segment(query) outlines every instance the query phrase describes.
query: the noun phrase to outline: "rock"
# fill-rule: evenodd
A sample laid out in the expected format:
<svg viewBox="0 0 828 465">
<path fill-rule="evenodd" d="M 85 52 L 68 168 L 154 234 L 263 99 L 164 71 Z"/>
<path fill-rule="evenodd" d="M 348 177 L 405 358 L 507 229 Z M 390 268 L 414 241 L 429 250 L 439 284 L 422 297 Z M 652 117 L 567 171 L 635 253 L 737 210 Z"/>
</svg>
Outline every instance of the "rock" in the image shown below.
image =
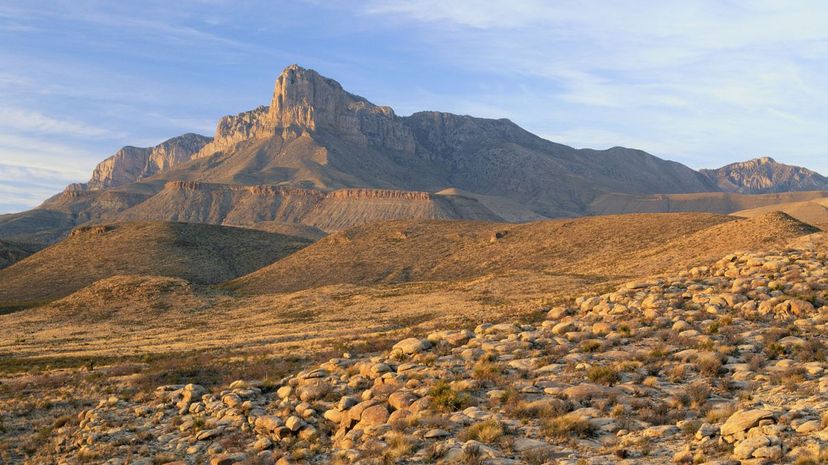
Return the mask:
<svg viewBox="0 0 828 465">
<path fill-rule="evenodd" d="M 323 398 L 330 390 L 330 385 L 323 381 L 316 381 L 299 387 L 297 391 L 300 399 L 305 402 L 309 402 Z"/>
<path fill-rule="evenodd" d="M 253 446 L 254 450 L 258 451 L 262 451 L 268 449 L 272 446 L 272 441 L 265 437 L 260 437 L 254 444 Z"/>
<path fill-rule="evenodd" d="M 737 459 L 744 459 L 751 458 L 756 450 L 762 447 L 769 446 L 771 443 L 769 439 L 765 436 L 753 436 L 755 437 L 748 438 L 736 444 L 733 454 Z"/>
<path fill-rule="evenodd" d="M 255 427 L 259 430 L 266 432 L 271 432 L 276 431 L 276 429 L 284 425 L 284 423 L 281 418 L 273 415 L 266 415 L 257 418 L 255 422 Z"/>
<path fill-rule="evenodd" d="M 290 386 L 281 386 L 277 391 L 277 396 L 281 399 L 285 399 L 289 397 L 292 393 L 294 389 Z"/>
<path fill-rule="evenodd" d="M 803 423 L 796 428 L 796 432 L 802 434 L 806 434 L 814 432 L 820 430 L 822 427 L 820 421 L 814 420 L 810 420 Z"/>
<path fill-rule="evenodd" d="M 213 438 L 217 436 L 221 433 L 221 430 L 217 429 L 211 429 L 209 430 L 204 430 L 199 432 L 196 436 L 196 440 L 203 441 L 203 440 L 207 440 Z"/>
<path fill-rule="evenodd" d="M 244 462 L 247 460 L 247 456 L 242 453 L 236 453 L 232 454 L 223 454 L 215 456 L 210 459 L 210 465 L 231 465 Z"/>
<path fill-rule="evenodd" d="M 391 407 L 396 410 L 409 407 L 411 404 L 419 399 L 419 397 L 409 391 L 401 391 L 403 390 L 392 393 L 388 398 L 388 402 Z"/>
<path fill-rule="evenodd" d="M 450 433 L 442 429 L 436 428 L 428 431 L 424 434 L 424 438 L 429 439 L 434 439 L 446 437 L 450 435 Z"/>
<path fill-rule="evenodd" d="M 156 146 L 148 148 L 124 147 L 114 154 L 97 165 L 88 183 L 78 186 L 83 190 L 99 190 L 129 184 L 160 172 L 166 171 L 192 159 L 194 155 L 213 139 L 195 134 L 186 134 L 169 139 Z"/>
<path fill-rule="evenodd" d="M 290 431 L 295 432 L 299 430 L 304 424 L 304 423 L 299 417 L 295 416 L 290 416 L 285 422 L 285 427 L 287 427 Z"/>
<path fill-rule="evenodd" d="M 730 416 L 720 428 L 720 432 L 722 436 L 727 436 L 749 430 L 759 424 L 760 420 L 773 418 L 773 413 L 767 410 L 757 409 L 751 410 L 739 410 Z"/>
<path fill-rule="evenodd" d="M 432 344 L 426 339 L 409 338 L 401 341 L 394 345 L 392 349 L 393 350 L 399 351 L 407 355 L 417 354 L 430 348 Z"/>
<path fill-rule="evenodd" d="M 524 452 L 535 449 L 550 447 L 550 444 L 544 441 L 528 438 L 516 438 L 513 443 L 513 449 L 517 452 Z"/>
<path fill-rule="evenodd" d="M 359 424 L 361 427 L 372 426 L 383 424 L 388 420 L 389 413 L 385 405 L 374 405 L 367 408 L 363 411 L 360 417 Z"/>
</svg>

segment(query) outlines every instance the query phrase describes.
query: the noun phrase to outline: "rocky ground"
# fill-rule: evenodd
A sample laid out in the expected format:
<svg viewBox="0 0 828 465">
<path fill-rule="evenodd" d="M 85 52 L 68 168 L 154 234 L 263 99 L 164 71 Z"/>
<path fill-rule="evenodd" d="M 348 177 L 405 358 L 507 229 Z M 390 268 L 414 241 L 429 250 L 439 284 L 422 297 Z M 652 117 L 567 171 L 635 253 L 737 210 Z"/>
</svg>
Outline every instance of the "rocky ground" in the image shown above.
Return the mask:
<svg viewBox="0 0 828 465">
<path fill-rule="evenodd" d="M 711 266 L 694 268 L 673 277 L 628 283 L 610 294 L 580 297 L 571 306 L 548 309 L 536 321 L 480 325 L 473 329 L 440 331 L 400 341 L 389 351 L 358 356 L 347 354 L 279 380 L 245 379 L 211 391 L 197 384 L 158 386 L 151 395 L 113 395 L 56 424 L 43 434 L 44 445 L 31 453 L 25 463 L 187 464 L 390 463 L 541 464 L 682 463 L 815 464 L 828 462 L 828 373 L 825 368 L 828 333 L 828 255 L 823 248 L 800 248 L 773 252 L 728 255 Z"/>
</svg>

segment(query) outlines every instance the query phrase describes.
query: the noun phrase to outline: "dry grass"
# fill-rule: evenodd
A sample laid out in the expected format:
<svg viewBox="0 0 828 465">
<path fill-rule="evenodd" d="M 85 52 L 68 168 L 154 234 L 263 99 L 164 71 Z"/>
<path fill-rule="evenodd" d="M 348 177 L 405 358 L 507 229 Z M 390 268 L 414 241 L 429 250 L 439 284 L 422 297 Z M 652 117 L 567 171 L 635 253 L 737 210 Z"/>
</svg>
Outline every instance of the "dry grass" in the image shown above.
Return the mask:
<svg viewBox="0 0 828 465">
<path fill-rule="evenodd" d="M 247 229 L 199 224 L 145 222 L 102 226 L 89 226 L 76 229 L 68 238 L 0 271 L 0 300 L 5 306 L 65 296 L 98 280 L 121 274 L 140 275 L 157 275 L 179 277 L 201 284 L 218 283 L 254 271 L 311 243 L 306 239 Z"/>
<path fill-rule="evenodd" d="M 648 275 L 685 268 L 690 264 L 717 259 L 733 250 L 748 249 L 755 245 L 782 244 L 794 237 L 816 231 L 790 218 L 772 214 L 747 220 L 733 221 L 733 217 L 696 213 L 676 214 L 644 214 L 557 220 L 517 225 L 456 221 L 392 221 L 358 227 L 330 235 L 302 251 L 250 275 L 230 283 L 229 287 L 249 293 L 279 292 L 337 283 L 364 284 L 392 283 L 416 281 L 457 281 L 493 274 L 518 271 L 598 277 L 604 281 L 622 275 Z"/>
</svg>

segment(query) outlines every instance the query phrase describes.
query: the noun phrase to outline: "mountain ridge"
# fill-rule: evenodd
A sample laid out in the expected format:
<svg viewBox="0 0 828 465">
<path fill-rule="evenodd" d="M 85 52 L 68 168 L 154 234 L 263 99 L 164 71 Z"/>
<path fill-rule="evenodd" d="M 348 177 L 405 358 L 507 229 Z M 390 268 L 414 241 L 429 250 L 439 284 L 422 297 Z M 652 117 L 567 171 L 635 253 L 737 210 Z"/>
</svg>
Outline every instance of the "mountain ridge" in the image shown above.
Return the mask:
<svg viewBox="0 0 828 465">
<path fill-rule="evenodd" d="M 605 150 L 577 149 L 543 139 L 507 119 L 489 119 L 426 110 L 400 117 L 389 107 L 375 105 L 363 97 L 347 92 L 339 82 L 293 64 L 277 76 L 269 104 L 219 119 L 213 138 L 189 133 L 148 148 L 125 147 L 100 163 L 88 183 L 72 185 L 34 210 L 14 215 L 0 215 L 0 238 L 16 240 L 35 234 L 40 242 L 55 242 L 74 226 L 124 220 L 181 220 L 250 226 L 262 221 L 295 223 L 331 231 L 372 221 L 395 219 L 482 219 L 490 221 L 517 221 L 637 211 L 672 211 L 672 203 L 648 201 L 651 196 L 703 195 L 749 189 L 803 190 L 808 187 L 823 188 L 815 172 L 782 164 L 773 173 L 757 174 L 749 162 L 701 172 L 637 149 L 614 147 Z M 191 186 L 224 185 L 209 195 L 171 196 L 169 186 L 199 183 Z M 303 189 L 306 195 L 274 198 L 273 188 Z M 417 196 L 403 192 L 428 193 L 434 205 L 422 209 Z M 730 209 L 717 205 L 713 211 L 723 213 L 754 207 L 748 201 Z M 358 200 L 344 193 L 351 188 L 374 192 Z M 346 201 L 337 206 L 328 201 L 339 195 Z M 746 188 L 722 180 L 729 177 L 745 184 Z M 382 197 L 393 197 L 396 204 L 377 202 Z M 244 195 L 238 186 L 257 186 Z M 324 198 L 330 205 L 319 205 Z"/>
<path fill-rule="evenodd" d="M 703 169 L 699 171 L 709 177 L 722 191 L 742 193 L 756 194 L 791 191 L 807 191 L 828 189 L 828 178 L 806 168 L 779 163 L 771 157 L 765 156 L 745 161 L 733 163 L 717 169 Z"/>
</svg>

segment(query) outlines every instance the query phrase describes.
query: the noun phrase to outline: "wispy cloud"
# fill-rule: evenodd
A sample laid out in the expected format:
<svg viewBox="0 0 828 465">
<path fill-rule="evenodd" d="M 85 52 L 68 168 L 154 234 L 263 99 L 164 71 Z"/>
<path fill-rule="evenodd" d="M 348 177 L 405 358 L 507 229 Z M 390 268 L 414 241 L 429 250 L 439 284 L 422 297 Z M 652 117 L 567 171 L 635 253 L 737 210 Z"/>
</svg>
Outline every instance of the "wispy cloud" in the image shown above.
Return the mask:
<svg viewBox="0 0 828 465">
<path fill-rule="evenodd" d="M 53 134 L 77 137 L 111 137 L 119 135 L 109 130 L 80 122 L 63 120 L 51 117 L 35 111 L 17 108 L 0 108 L 0 128 L 23 132 Z"/>
<path fill-rule="evenodd" d="M 517 87 L 525 82 L 534 99 L 510 103 L 509 93 L 517 92 L 516 88 L 479 97 L 493 107 L 505 108 L 521 125 L 578 146 L 615 145 L 631 141 L 667 157 L 679 158 L 695 166 L 715 166 L 729 160 L 774 151 L 781 157 L 828 171 L 828 161 L 819 155 L 828 138 L 819 128 L 827 125 L 828 51 L 828 3 L 813 1 L 792 2 L 746 1 L 717 2 L 710 0 L 651 2 L 627 1 L 550 1 L 518 0 L 500 5 L 482 5 L 477 1 L 397 0 L 363 4 L 361 14 L 382 18 L 414 34 L 448 64 L 513 81 Z"/>
</svg>

